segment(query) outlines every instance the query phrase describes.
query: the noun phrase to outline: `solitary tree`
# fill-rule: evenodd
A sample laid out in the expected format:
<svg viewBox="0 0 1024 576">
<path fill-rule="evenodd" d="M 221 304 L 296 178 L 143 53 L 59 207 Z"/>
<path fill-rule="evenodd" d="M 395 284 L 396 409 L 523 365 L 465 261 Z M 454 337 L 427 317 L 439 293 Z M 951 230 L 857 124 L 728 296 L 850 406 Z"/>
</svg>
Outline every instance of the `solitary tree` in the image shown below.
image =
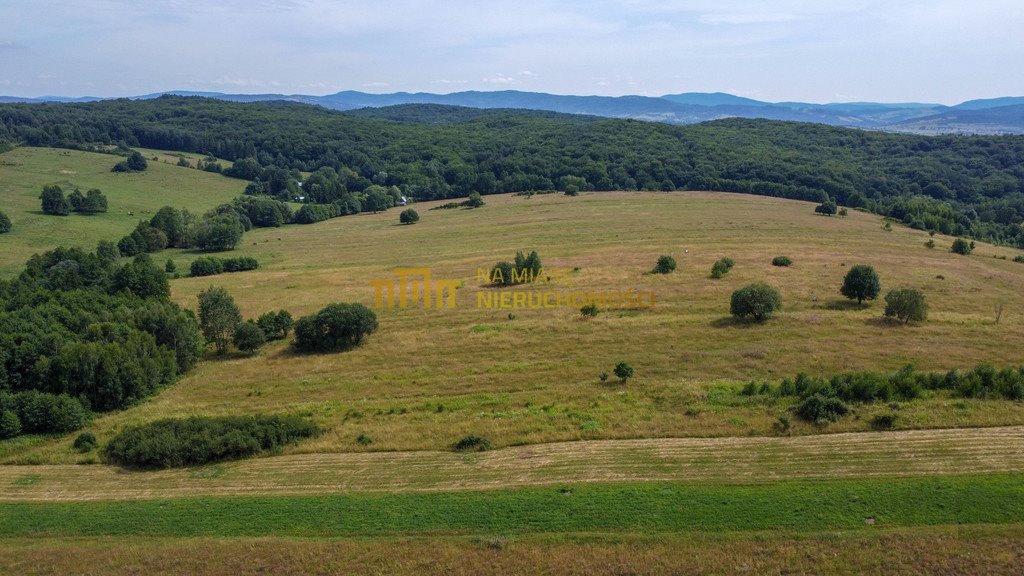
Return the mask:
<svg viewBox="0 0 1024 576">
<path fill-rule="evenodd" d="M 889 291 L 885 297 L 886 305 L 884 313 L 885 317 L 893 317 L 905 324 L 911 321 L 924 321 L 927 317 L 927 307 L 924 294 L 919 290 L 911 288 L 902 288 Z"/>
<path fill-rule="evenodd" d="M 821 214 L 828 216 L 836 215 L 837 211 L 837 205 L 830 200 L 828 200 L 819 205 L 815 208 L 815 212 Z"/>
<path fill-rule="evenodd" d="M 848 272 L 845 277 L 840 293 L 850 299 L 856 299 L 858 304 L 862 304 L 864 300 L 872 300 L 877 298 L 880 292 L 880 281 L 878 276 L 871 266 L 863 265 L 855 265 Z"/>
<path fill-rule="evenodd" d="M 781 309 L 781 297 L 775 289 L 765 283 L 753 283 L 733 292 L 731 300 L 731 314 L 738 318 L 752 317 L 756 322 L 762 322 L 772 317 L 775 312 Z"/>
<path fill-rule="evenodd" d="M 226 352 L 238 326 L 241 322 L 241 314 L 233 299 L 224 288 L 212 287 L 198 294 L 200 328 L 207 341 L 214 343 L 218 354 Z"/>
<path fill-rule="evenodd" d="M 65 197 L 62 189 L 57 185 L 45 185 L 40 197 L 42 210 L 45 214 L 54 215 L 69 215 L 71 207 L 70 204 Z"/>
<path fill-rule="evenodd" d="M 410 208 L 405 210 L 400 213 L 400 223 L 405 224 L 413 224 L 419 221 L 419 216 L 417 212 L 413 209 Z"/>
</svg>

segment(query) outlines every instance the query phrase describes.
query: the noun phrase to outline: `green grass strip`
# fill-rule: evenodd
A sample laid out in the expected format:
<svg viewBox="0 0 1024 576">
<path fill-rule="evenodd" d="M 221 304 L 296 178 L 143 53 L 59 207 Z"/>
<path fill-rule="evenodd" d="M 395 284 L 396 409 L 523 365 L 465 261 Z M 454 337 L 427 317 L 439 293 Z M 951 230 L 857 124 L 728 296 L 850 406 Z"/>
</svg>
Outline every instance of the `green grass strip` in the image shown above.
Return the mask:
<svg viewBox="0 0 1024 576">
<path fill-rule="evenodd" d="M 573 486 L 442 493 L 373 493 L 303 496 L 206 497 L 159 500 L 40 503 L 0 503 L 0 536 L 48 535 L 71 536 L 135 535 L 188 536 L 252 536 L 267 535 L 320 536 L 489 533 L 508 534 L 574 532 L 711 532 L 768 530 L 808 531 L 944 524 L 1003 524 L 1024 522 L 1024 475 L 977 476 L 819 481 L 791 481 L 755 486 L 672 484 L 586 484 Z"/>
</svg>

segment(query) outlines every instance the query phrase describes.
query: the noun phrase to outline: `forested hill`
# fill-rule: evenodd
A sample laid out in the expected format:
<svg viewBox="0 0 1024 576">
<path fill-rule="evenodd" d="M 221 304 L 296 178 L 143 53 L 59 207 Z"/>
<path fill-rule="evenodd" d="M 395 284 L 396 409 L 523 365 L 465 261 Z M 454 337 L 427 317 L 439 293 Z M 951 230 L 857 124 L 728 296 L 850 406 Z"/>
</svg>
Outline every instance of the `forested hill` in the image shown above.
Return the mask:
<svg viewBox="0 0 1024 576">
<path fill-rule="evenodd" d="M 430 116 L 461 114 L 440 107 L 415 111 L 413 122 L 364 118 L 307 105 L 281 102 L 237 103 L 201 98 L 167 96 L 143 101 L 121 100 L 67 104 L 0 104 L 0 140 L 40 146 L 83 147 L 111 143 L 213 154 L 230 160 L 253 157 L 260 166 L 312 171 L 325 166 L 347 175 L 346 186 L 359 190 L 373 182 L 399 186 L 405 194 L 420 198 L 441 198 L 479 192 L 546 190 L 575 186 L 595 190 L 632 189 L 712 189 L 818 201 L 826 194 L 841 205 L 868 208 L 917 226 L 1024 246 L 1024 136 L 911 136 L 790 122 L 732 119 L 684 127 L 628 120 L 567 119 L 559 115 L 491 111 L 452 122 Z"/>
</svg>

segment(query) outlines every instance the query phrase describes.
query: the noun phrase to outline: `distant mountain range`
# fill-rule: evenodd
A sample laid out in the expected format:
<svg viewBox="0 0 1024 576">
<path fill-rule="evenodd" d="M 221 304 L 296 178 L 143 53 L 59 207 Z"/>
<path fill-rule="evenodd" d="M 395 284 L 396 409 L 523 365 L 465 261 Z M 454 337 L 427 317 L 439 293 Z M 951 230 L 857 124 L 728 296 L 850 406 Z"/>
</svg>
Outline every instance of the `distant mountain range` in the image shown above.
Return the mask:
<svg viewBox="0 0 1024 576">
<path fill-rule="evenodd" d="M 693 93 L 671 94 L 659 97 L 631 96 L 614 97 L 561 95 L 508 90 L 487 92 L 469 91 L 446 94 L 400 92 L 387 94 L 373 94 L 355 91 L 344 91 L 324 96 L 271 94 L 230 94 L 215 92 L 171 91 L 130 97 L 134 99 L 152 99 L 166 94 L 206 97 L 238 102 L 249 102 L 278 100 L 304 103 L 342 111 L 413 104 L 431 104 L 486 109 L 510 109 L 535 110 L 616 118 L 626 118 L 675 124 L 688 124 L 733 117 L 796 121 L 879 130 L 927 134 L 954 133 L 977 134 L 1024 134 L 1024 97 L 1007 97 L 969 101 L 954 106 L 926 103 L 884 103 L 862 102 L 820 104 L 797 102 L 772 103 L 721 93 Z M 101 99 L 89 97 L 58 97 L 22 98 L 0 96 L 0 103 L 23 102 L 87 102 Z"/>
</svg>

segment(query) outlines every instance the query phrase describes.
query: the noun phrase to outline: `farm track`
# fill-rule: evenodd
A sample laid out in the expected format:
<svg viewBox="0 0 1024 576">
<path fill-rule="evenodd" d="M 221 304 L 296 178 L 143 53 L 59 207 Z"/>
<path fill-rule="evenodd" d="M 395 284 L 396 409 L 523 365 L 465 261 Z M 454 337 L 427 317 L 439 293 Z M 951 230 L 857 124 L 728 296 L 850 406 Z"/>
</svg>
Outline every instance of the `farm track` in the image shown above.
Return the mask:
<svg viewBox="0 0 1024 576">
<path fill-rule="evenodd" d="M 687 481 L 725 483 L 754 483 L 789 479 L 968 474 L 1024 471 L 1024 427 L 1011 427 L 833 434 L 793 437 L 674 438 L 572 442 L 522 446 L 472 454 L 444 452 L 396 452 L 286 455 L 187 469 L 152 471 L 130 471 L 105 465 L 52 465 L 0 466 L 0 501 L 49 501 L 141 499 L 211 496 L 334 493 L 348 491 L 457 491 L 582 482 Z"/>
</svg>

